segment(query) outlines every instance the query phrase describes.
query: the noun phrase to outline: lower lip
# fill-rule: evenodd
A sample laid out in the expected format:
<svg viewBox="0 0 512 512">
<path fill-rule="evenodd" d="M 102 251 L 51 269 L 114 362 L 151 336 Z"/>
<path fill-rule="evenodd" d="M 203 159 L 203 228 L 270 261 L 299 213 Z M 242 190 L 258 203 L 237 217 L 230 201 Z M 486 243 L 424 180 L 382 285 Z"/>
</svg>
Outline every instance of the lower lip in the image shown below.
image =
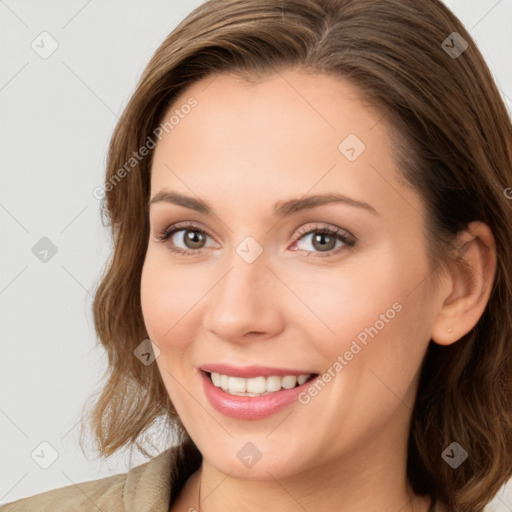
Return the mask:
<svg viewBox="0 0 512 512">
<path fill-rule="evenodd" d="M 212 382 L 208 374 L 201 370 L 199 370 L 202 379 L 205 392 L 207 397 L 214 409 L 226 416 L 244 420 L 255 420 L 267 417 L 280 411 L 297 400 L 298 396 L 308 388 L 316 379 L 316 377 L 301 385 L 291 389 L 285 389 L 262 396 L 256 397 L 242 396 L 232 395 L 215 386 Z"/>
</svg>

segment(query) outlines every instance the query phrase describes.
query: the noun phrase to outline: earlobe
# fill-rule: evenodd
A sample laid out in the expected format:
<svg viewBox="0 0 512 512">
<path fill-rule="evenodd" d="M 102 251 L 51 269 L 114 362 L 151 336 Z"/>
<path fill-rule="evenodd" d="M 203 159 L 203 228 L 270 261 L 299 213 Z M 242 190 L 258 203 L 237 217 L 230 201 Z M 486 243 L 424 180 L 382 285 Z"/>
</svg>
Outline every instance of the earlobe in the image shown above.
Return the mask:
<svg viewBox="0 0 512 512">
<path fill-rule="evenodd" d="M 465 335 L 475 326 L 482 315 L 488 302 L 496 271 L 496 247 L 494 237 L 489 227 L 484 222 L 476 221 L 470 223 L 464 231 L 458 235 L 458 255 L 456 260 L 447 264 L 449 281 L 452 289 L 441 298 L 441 305 L 432 327 L 431 338 L 436 344 L 447 345 L 454 343 Z"/>
</svg>

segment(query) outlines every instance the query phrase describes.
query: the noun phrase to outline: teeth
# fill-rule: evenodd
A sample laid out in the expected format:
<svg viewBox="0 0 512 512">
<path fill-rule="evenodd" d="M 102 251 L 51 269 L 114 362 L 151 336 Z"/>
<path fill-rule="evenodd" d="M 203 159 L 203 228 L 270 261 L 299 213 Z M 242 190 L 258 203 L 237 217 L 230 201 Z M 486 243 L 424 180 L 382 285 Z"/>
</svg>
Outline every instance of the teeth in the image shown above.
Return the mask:
<svg viewBox="0 0 512 512">
<path fill-rule="evenodd" d="M 309 377 L 310 376 L 304 375 L 300 375 L 297 379 L 297 380 L 300 386 L 301 385 L 305 383 Z"/>
<path fill-rule="evenodd" d="M 263 393 L 267 391 L 266 386 L 266 377 L 255 377 L 257 378 L 246 379 L 246 391 L 252 393 L 258 394 Z"/>
<path fill-rule="evenodd" d="M 295 376 L 286 376 L 281 379 L 281 386 L 285 389 L 290 389 L 295 387 L 297 382 L 297 377 Z"/>
<path fill-rule="evenodd" d="M 246 380 L 242 378 L 234 377 L 230 376 L 228 380 L 228 387 L 230 391 L 235 392 L 245 392 L 246 390 Z"/>
<path fill-rule="evenodd" d="M 216 373 L 211 373 L 211 379 L 213 383 L 216 387 L 221 387 L 221 382 L 222 380 L 220 374 Z"/>
<path fill-rule="evenodd" d="M 213 372 L 211 372 L 211 379 L 214 385 L 222 389 L 229 394 L 241 396 L 258 396 L 278 391 L 282 389 L 290 389 L 303 384 L 310 378 L 312 374 L 305 374 L 298 376 L 273 376 L 265 377 L 261 376 L 247 379 L 238 377 L 229 376 Z"/>
</svg>

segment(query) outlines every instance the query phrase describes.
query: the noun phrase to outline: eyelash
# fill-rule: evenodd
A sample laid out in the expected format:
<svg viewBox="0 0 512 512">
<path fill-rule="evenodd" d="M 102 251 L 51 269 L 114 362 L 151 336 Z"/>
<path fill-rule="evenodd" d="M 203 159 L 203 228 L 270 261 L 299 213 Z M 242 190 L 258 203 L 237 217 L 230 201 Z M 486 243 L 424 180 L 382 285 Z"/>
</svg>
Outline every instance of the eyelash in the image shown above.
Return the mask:
<svg viewBox="0 0 512 512">
<path fill-rule="evenodd" d="M 316 226 L 312 228 L 303 228 L 299 231 L 295 240 L 294 244 L 308 234 L 317 233 L 330 235 L 343 242 L 344 246 L 333 249 L 323 254 L 316 251 L 309 251 L 298 249 L 296 251 L 302 253 L 315 254 L 315 257 L 325 257 L 332 256 L 344 248 L 351 250 L 356 244 L 356 240 L 338 229 L 327 226 L 316 227 Z M 156 235 L 156 238 L 159 243 L 164 243 L 177 232 L 182 231 L 196 231 L 204 234 L 212 238 L 208 233 L 194 224 L 187 223 L 185 224 L 176 224 L 169 226 Z M 186 250 L 169 245 L 169 249 L 174 252 L 184 255 L 197 255 L 199 250 Z"/>
</svg>

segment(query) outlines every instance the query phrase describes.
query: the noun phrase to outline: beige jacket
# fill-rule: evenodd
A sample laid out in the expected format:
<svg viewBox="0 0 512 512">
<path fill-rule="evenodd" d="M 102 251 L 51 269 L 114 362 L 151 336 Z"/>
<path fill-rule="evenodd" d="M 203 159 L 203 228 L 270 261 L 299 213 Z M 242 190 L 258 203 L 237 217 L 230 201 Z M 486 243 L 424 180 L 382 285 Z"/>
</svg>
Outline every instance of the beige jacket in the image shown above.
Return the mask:
<svg viewBox="0 0 512 512">
<path fill-rule="evenodd" d="M 0 512 L 167 512 L 189 476 L 199 468 L 201 461 L 201 456 L 194 444 L 184 444 L 170 448 L 149 461 L 133 468 L 125 473 L 85 482 L 45 492 L 0 506 Z M 437 505 L 428 512 L 447 512 L 447 508 Z"/>
<path fill-rule="evenodd" d="M 0 512 L 168 512 L 171 505 L 187 478 L 199 468 L 201 461 L 201 455 L 193 444 L 183 444 L 169 449 L 144 464 L 132 468 L 128 472 L 64 487 L 48 491 L 0 506 Z"/>
</svg>

